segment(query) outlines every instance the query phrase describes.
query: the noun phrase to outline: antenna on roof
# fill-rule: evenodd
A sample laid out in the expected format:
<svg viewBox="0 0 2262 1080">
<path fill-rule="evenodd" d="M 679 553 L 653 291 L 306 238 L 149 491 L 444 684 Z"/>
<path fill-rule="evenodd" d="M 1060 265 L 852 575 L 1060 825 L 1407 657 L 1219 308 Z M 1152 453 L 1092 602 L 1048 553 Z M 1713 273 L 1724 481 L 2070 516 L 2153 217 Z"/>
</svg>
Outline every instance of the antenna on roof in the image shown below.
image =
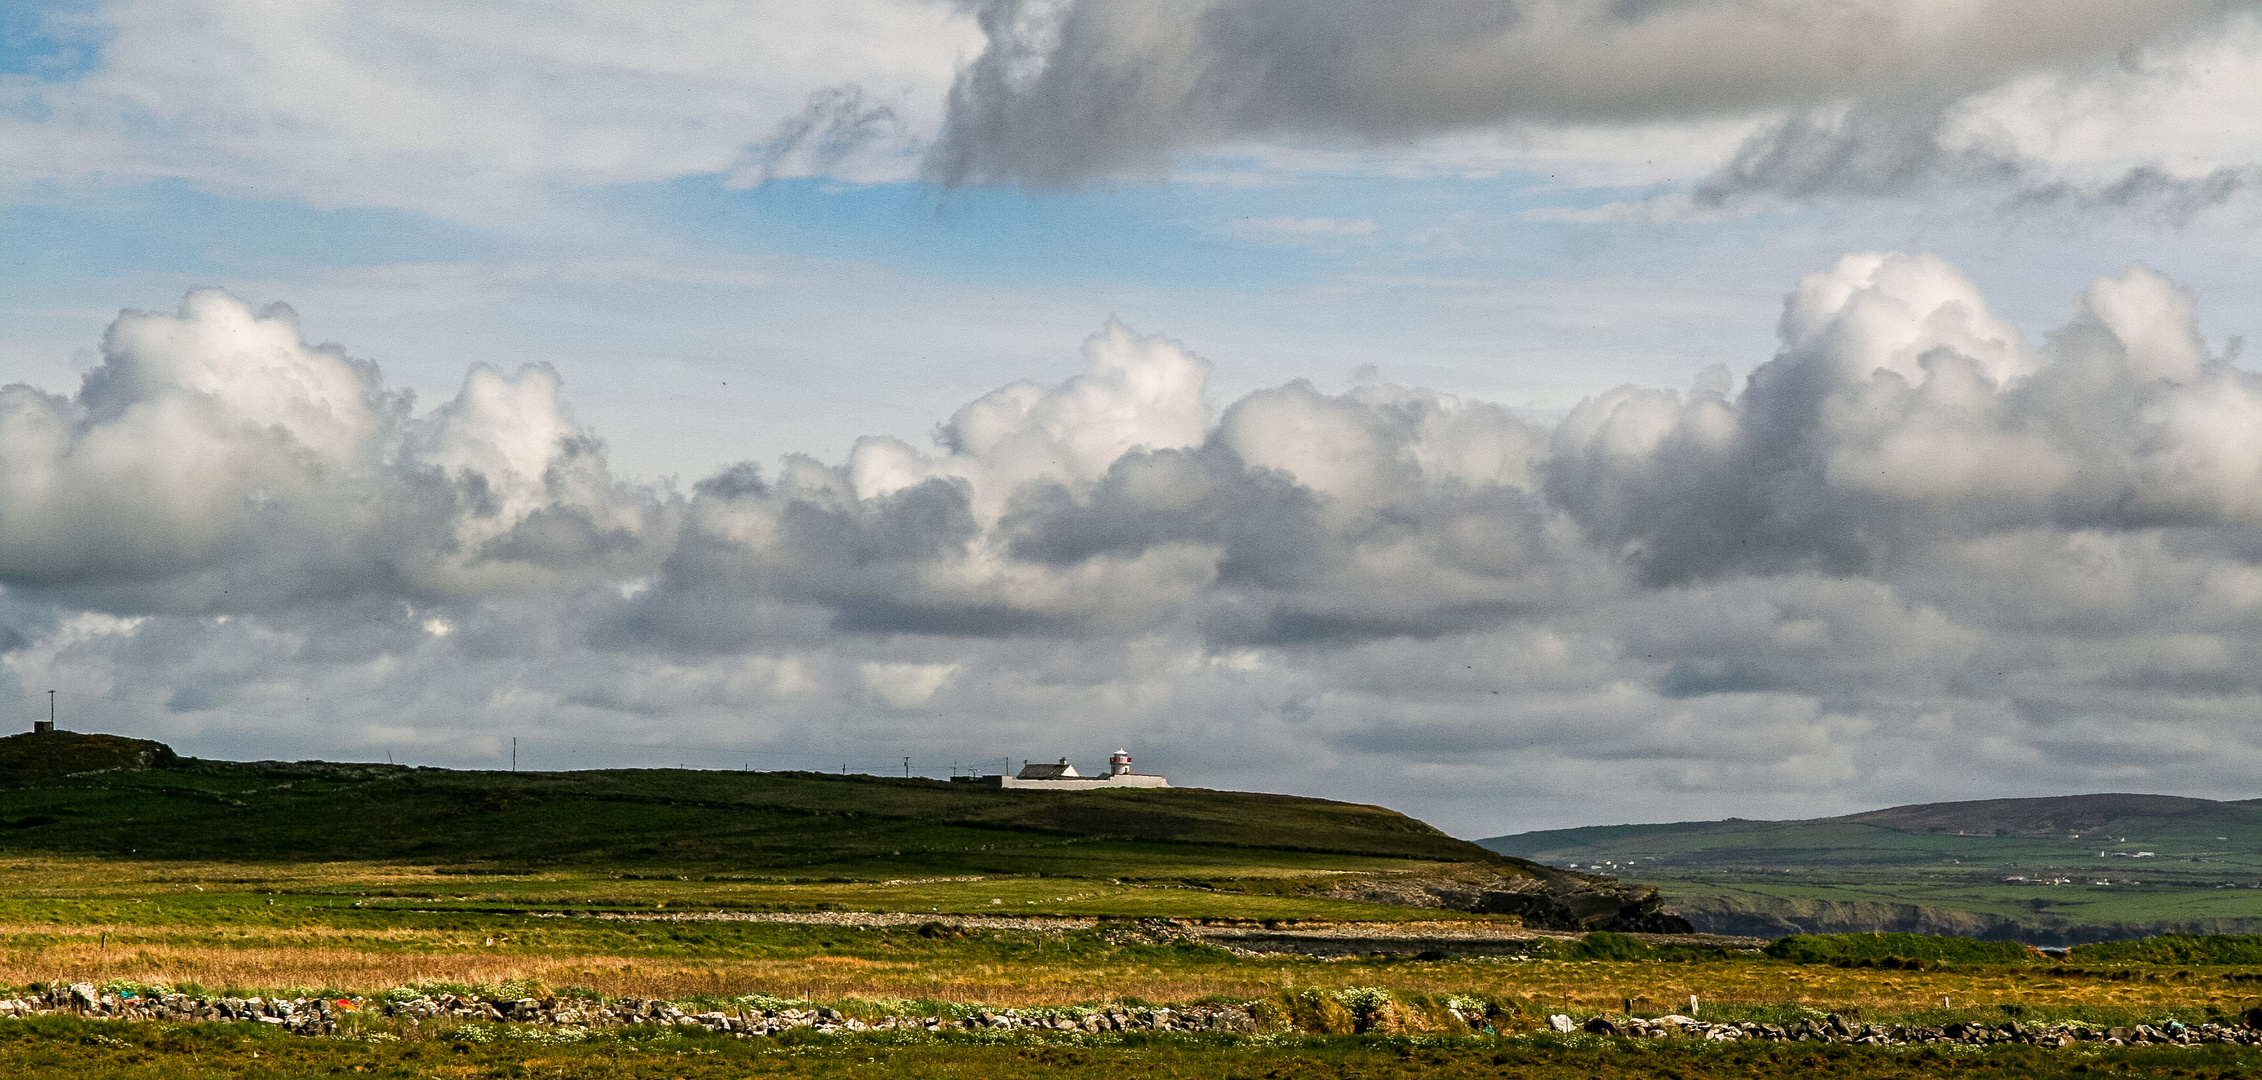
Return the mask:
<svg viewBox="0 0 2262 1080">
<path fill-rule="evenodd" d="M 56 699 L 57 691 L 51 689 L 48 693 L 50 697 L 50 719 L 44 722 L 34 720 L 34 733 L 52 733 L 55 729 L 56 707 Z"/>
</svg>

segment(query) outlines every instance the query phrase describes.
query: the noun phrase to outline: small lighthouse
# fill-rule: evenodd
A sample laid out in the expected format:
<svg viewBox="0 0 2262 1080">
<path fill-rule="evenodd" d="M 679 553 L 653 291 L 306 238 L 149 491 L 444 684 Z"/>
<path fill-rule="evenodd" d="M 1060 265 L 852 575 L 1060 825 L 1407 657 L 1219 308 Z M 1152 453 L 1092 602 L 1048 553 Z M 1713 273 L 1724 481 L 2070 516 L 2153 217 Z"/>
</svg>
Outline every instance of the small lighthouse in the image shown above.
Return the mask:
<svg viewBox="0 0 2262 1080">
<path fill-rule="evenodd" d="M 1112 789 L 1164 789 L 1170 786 L 1165 777 L 1137 773 L 1132 770 L 1132 757 L 1126 749 L 1118 749 L 1108 759 L 1108 766 L 1104 775 L 1087 776 L 1078 773 L 1065 756 L 1056 763 L 1038 763 L 1025 761 L 1018 775 L 953 776 L 954 782 L 978 783 L 1006 789 L 1061 791 L 1082 791 Z"/>
</svg>

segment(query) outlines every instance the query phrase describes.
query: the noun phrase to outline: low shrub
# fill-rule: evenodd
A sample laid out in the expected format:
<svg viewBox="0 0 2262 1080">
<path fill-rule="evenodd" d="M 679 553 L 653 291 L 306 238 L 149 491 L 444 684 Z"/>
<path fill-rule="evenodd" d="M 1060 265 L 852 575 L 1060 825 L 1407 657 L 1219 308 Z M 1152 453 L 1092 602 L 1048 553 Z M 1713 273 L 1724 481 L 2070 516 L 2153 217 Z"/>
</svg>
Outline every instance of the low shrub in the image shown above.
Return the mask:
<svg viewBox="0 0 2262 1080">
<path fill-rule="evenodd" d="M 2068 951 L 2068 959 L 2096 963 L 2143 963 L 2197 965 L 2262 964 L 2262 935 L 2199 935 L 2167 934 L 2135 941 L 2116 941 L 2076 946 Z"/>
<path fill-rule="evenodd" d="M 1775 941 L 1763 951 L 1772 958 L 1797 963 L 1907 968 L 1925 963 L 2026 964 L 2044 959 L 2037 951 L 2020 943 L 1894 933 L 1867 934 L 1795 935 Z"/>
<path fill-rule="evenodd" d="M 1576 942 L 1549 942 L 1544 950 L 1534 949 L 1534 955 L 1543 955 L 1550 959 L 1630 961 L 1655 959 L 1655 950 L 1640 940 L 1624 934 L 1595 930 Z"/>
</svg>

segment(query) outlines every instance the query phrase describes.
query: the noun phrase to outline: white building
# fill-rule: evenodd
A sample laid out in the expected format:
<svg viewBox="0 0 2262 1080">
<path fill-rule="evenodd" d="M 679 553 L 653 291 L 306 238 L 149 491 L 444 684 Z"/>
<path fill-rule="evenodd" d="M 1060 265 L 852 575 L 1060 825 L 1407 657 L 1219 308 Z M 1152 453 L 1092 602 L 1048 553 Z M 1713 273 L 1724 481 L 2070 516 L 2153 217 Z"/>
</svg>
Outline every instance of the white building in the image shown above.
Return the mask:
<svg viewBox="0 0 2262 1080">
<path fill-rule="evenodd" d="M 1100 776 L 1084 776 L 1064 757 L 1056 763 L 1025 763 L 1016 776 L 994 775 L 954 777 L 954 781 L 976 783 L 1003 788 L 1025 790 L 1068 791 L 1142 788 L 1166 788 L 1170 785 L 1164 777 L 1136 773 L 1132 769 L 1132 758 L 1124 749 L 1118 749 L 1110 758 L 1107 772 Z"/>
</svg>

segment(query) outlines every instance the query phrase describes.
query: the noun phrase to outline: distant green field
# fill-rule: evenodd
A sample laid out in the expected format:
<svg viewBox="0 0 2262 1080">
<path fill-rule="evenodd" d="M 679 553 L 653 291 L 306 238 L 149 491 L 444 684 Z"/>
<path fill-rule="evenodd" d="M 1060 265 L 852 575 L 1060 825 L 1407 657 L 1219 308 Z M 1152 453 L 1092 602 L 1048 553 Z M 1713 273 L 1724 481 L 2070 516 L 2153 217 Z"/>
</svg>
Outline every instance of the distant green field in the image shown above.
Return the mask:
<svg viewBox="0 0 2262 1080">
<path fill-rule="evenodd" d="M 1770 936 L 1801 932 L 1903 931 L 2005 937 L 2049 945 L 2167 932 L 2240 933 L 2262 931 L 2262 803 L 2133 796 L 2096 796 L 1906 807 L 1843 818 L 1780 822 L 1728 821 L 1612 826 L 1530 833 L 1479 841 L 1494 850 L 1562 867 L 1590 870 L 1659 885 L 1675 908 L 1704 930 Z"/>
</svg>

